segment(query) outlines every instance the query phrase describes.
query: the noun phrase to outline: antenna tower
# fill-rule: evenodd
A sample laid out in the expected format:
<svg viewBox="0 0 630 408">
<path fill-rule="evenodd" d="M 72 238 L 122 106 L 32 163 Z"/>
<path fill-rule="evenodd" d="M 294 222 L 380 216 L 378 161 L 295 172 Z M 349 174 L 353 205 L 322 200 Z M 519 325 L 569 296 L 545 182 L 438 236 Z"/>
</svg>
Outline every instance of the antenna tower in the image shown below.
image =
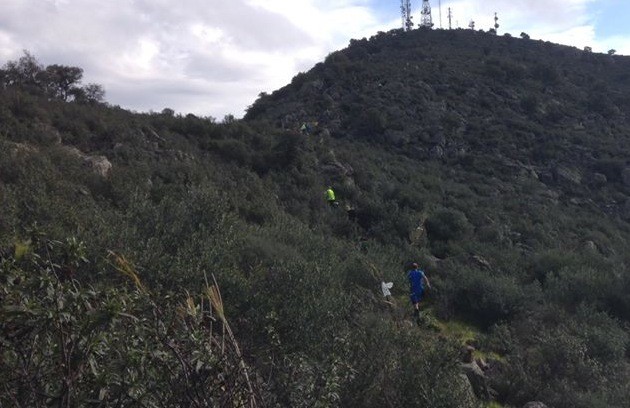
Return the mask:
<svg viewBox="0 0 630 408">
<path fill-rule="evenodd" d="M 423 0 L 423 2 L 421 14 L 421 20 L 420 27 L 432 28 L 433 26 L 431 12 L 431 7 L 429 3 L 429 0 Z"/>
<path fill-rule="evenodd" d="M 449 26 L 449 30 L 453 29 L 452 28 L 452 16 L 453 18 L 450 6 L 448 9 L 448 16 Z"/>
<path fill-rule="evenodd" d="M 408 31 L 412 29 L 414 24 L 413 24 L 412 20 L 411 11 L 411 0 L 401 0 L 402 27 L 404 31 Z"/>
<path fill-rule="evenodd" d="M 442 15 L 441 0 L 439 0 L 438 4 L 439 6 L 439 21 L 440 29 L 442 29 Z"/>
</svg>

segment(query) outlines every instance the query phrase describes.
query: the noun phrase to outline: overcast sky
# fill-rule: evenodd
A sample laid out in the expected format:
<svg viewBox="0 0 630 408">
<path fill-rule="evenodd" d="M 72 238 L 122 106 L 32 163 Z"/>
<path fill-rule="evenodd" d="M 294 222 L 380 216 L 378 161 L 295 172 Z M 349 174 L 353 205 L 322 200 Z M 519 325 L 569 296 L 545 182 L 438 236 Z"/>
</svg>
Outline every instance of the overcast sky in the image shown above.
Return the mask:
<svg viewBox="0 0 630 408">
<path fill-rule="evenodd" d="M 331 52 L 346 47 L 352 38 L 360 39 L 401 26 L 399 0 L 0 0 L 0 65 L 20 57 L 22 50 L 29 50 L 43 65 L 56 64 L 78 66 L 84 69 L 84 83 L 95 82 L 104 86 L 108 103 L 137 111 L 160 111 L 167 107 L 181 113 L 190 113 L 222 119 L 226 113 L 241 117 L 260 92 L 271 92 L 287 84 L 295 74 L 309 69 Z M 499 35 L 508 32 L 515 36 L 525 31 L 534 39 L 541 39 L 580 47 L 591 46 L 596 53 L 614 49 L 621 54 L 630 55 L 630 29 L 626 24 L 630 14 L 630 0 L 441 0 L 442 28 L 448 28 L 447 9 L 452 8 L 452 26 L 466 28 L 473 19 L 478 30 L 492 28 L 495 11 L 499 17 Z M 431 0 L 433 19 L 437 29 L 440 25 L 439 0 Z M 414 21 L 420 22 L 421 0 L 411 0 Z"/>
</svg>

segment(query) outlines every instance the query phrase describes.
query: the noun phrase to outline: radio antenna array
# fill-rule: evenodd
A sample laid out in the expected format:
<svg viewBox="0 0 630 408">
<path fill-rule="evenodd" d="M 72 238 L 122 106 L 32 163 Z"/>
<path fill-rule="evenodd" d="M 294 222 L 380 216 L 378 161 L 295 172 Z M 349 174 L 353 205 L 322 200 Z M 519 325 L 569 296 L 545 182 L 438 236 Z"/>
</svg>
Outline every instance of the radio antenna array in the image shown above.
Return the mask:
<svg viewBox="0 0 630 408">
<path fill-rule="evenodd" d="M 411 11 L 411 0 L 401 0 L 402 27 L 404 31 L 408 31 L 412 29 L 414 24 L 412 20 Z"/>
</svg>

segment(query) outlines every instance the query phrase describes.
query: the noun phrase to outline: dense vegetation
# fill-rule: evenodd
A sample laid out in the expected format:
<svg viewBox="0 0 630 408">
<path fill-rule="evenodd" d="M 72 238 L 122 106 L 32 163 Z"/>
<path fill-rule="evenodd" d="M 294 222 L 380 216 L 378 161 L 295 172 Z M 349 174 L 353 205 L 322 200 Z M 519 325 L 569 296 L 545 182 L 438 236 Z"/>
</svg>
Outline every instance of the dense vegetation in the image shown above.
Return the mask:
<svg viewBox="0 0 630 408">
<path fill-rule="evenodd" d="M 243 121 L 175 115 L 169 108 L 160 113 L 133 113 L 101 103 L 103 92 L 71 92 L 43 80 L 25 87 L 19 67 L 29 62 L 46 73 L 31 57 L 4 65 L 0 90 L 0 351 L 0 406 L 362 406 L 472 407 L 492 402 L 508 407 L 539 399 L 552 407 L 623 407 L 630 400 L 628 243 L 630 238 L 630 175 L 629 156 L 630 59 L 616 55 L 600 55 L 552 44 L 475 32 L 417 30 L 406 33 L 395 31 L 352 43 L 271 95 L 261 95 Z M 405 268 L 414 259 L 424 265 L 434 287 L 425 304 L 425 325 L 413 326 L 406 293 Z M 460 350 L 465 343 L 476 347 L 475 357 L 486 362 L 485 387 L 474 387 L 462 373 Z M 327 207 L 323 194 L 328 184 L 334 186 L 342 205 L 336 209 Z M 394 306 L 382 301 L 379 282 L 393 281 Z M 308 134 L 298 131 L 303 123 L 311 123 Z"/>
</svg>

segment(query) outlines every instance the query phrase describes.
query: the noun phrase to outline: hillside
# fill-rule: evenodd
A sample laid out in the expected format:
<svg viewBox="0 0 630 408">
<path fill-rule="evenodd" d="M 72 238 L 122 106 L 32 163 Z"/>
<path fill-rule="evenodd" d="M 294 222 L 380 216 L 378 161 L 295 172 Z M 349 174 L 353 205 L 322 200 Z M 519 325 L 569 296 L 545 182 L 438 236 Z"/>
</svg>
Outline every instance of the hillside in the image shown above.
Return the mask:
<svg viewBox="0 0 630 408">
<path fill-rule="evenodd" d="M 50 89 L 50 69 L 29 58 L 2 67 L 0 94 L 0 351 L 0 406 L 211 406 L 370 407 L 397 406 L 462 407 L 487 406 L 521 407 L 529 401 L 541 401 L 551 407 L 624 407 L 630 399 L 630 277 L 627 250 L 630 237 L 630 57 L 596 54 L 554 44 L 464 30 L 398 30 L 355 41 L 274 93 L 260 96 L 242 121 L 174 115 L 172 111 L 141 114 L 106 105 L 82 88 Z M 404 271 L 413 260 L 425 268 L 435 290 L 428 291 L 421 327 L 413 324 Z M 323 194 L 329 184 L 336 192 L 341 206 L 329 209 Z M 380 282 L 394 282 L 392 304 L 383 301 Z"/>
</svg>

